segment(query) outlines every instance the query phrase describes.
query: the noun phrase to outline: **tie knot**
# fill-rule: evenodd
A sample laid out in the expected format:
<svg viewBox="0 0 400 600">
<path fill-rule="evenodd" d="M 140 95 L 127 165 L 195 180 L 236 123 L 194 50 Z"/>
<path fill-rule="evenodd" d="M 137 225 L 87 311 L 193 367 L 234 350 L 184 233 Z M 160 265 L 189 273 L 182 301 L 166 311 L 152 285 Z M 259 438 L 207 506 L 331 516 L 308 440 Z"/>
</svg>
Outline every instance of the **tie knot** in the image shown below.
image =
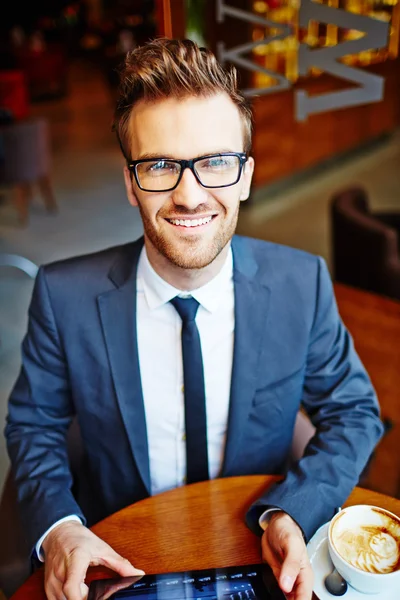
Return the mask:
<svg viewBox="0 0 400 600">
<path fill-rule="evenodd" d="M 171 302 L 177 311 L 181 318 L 184 323 L 195 320 L 196 314 L 199 306 L 199 302 L 192 297 L 185 298 L 181 298 L 177 296 L 171 300 Z"/>
</svg>

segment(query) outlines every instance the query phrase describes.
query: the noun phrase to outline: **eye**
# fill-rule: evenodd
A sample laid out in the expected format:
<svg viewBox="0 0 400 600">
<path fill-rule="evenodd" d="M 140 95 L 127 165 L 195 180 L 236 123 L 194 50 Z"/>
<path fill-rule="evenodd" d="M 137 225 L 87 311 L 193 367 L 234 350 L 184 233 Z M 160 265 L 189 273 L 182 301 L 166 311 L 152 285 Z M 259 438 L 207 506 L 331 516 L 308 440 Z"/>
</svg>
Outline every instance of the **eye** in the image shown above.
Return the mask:
<svg viewBox="0 0 400 600">
<path fill-rule="evenodd" d="M 212 170 L 214 171 L 230 169 L 236 167 L 237 163 L 237 157 L 233 156 L 229 156 L 217 155 L 202 160 L 197 163 L 197 168 L 203 170 Z"/>
<path fill-rule="evenodd" d="M 147 161 L 139 164 L 137 168 L 138 175 L 152 177 L 167 175 L 170 174 L 177 174 L 179 171 L 179 164 L 175 163 L 171 161 L 161 159 L 156 161 Z"/>
</svg>

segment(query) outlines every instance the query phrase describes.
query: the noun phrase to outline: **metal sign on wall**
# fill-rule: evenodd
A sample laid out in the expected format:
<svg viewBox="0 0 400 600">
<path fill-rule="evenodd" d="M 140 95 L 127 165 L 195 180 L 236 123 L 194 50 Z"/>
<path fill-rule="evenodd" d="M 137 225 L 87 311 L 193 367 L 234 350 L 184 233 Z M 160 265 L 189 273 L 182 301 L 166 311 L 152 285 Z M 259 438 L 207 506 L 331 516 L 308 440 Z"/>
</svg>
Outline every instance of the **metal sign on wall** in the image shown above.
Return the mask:
<svg viewBox="0 0 400 600">
<path fill-rule="evenodd" d="M 228 49 L 223 41 L 217 42 L 217 55 L 222 64 L 229 62 L 253 72 L 256 86 L 241 91 L 248 97 L 255 97 L 287 89 L 302 77 L 328 73 L 349 82 L 351 86 L 346 89 L 310 96 L 307 91 L 300 88 L 295 90 L 295 119 L 302 122 L 310 115 L 338 109 L 382 101 L 384 93 L 384 78 L 362 67 L 398 56 L 399 40 L 400 0 L 344 0 L 345 9 L 339 7 L 340 0 L 272 0 L 253 2 L 253 13 L 229 5 L 229 0 L 217 0 L 216 22 L 222 23 L 228 17 L 252 25 L 252 40 L 246 43 Z"/>
</svg>

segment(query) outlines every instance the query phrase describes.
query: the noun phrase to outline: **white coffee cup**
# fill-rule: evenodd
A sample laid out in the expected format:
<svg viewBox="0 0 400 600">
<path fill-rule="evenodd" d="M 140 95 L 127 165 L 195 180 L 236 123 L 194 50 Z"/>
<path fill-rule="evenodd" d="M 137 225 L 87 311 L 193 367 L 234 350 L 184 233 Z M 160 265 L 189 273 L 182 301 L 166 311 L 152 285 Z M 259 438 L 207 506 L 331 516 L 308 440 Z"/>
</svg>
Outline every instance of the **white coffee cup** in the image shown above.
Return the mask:
<svg viewBox="0 0 400 600">
<path fill-rule="evenodd" d="M 399 590 L 400 599 L 400 518 L 394 514 L 379 507 L 367 505 L 354 505 L 343 509 L 330 521 L 328 532 L 328 546 L 331 559 L 336 569 L 340 574 L 353 588 L 365 594 L 374 594 L 388 591 Z"/>
</svg>

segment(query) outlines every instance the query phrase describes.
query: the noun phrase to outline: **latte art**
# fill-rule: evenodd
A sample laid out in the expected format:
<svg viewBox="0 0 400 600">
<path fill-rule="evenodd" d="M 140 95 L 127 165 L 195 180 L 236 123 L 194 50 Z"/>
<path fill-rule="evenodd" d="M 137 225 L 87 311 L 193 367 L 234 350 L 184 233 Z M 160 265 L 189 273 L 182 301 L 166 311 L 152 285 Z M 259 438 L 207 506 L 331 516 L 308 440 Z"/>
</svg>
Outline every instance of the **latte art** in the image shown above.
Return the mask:
<svg viewBox="0 0 400 600">
<path fill-rule="evenodd" d="M 400 551 L 397 540 L 389 533 L 385 531 L 380 531 L 374 526 L 360 527 L 359 531 L 344 531 L 335 539 L 335 545 L 338 551 L 347 562 L 353 566 L 367 572 L 381 574 L 389 573 L 396 569 L 400 560 Z"/>
<path fill-rule="evenodd" d="M 347 582 L 349 586 L 367 597 L 372 594 L 381 594 L 379 598 L 393 597 L 392 591 L 396 589 L 396 599 L 400 596 L 397 592 L 400 588 L 400 516 L 392 512 L 378 506 L 360 504 L 345 507 L 338 512 L 329 523 L 328 532 L 328 547 L 329 555 L 336 570 Z"/>
</svg>

